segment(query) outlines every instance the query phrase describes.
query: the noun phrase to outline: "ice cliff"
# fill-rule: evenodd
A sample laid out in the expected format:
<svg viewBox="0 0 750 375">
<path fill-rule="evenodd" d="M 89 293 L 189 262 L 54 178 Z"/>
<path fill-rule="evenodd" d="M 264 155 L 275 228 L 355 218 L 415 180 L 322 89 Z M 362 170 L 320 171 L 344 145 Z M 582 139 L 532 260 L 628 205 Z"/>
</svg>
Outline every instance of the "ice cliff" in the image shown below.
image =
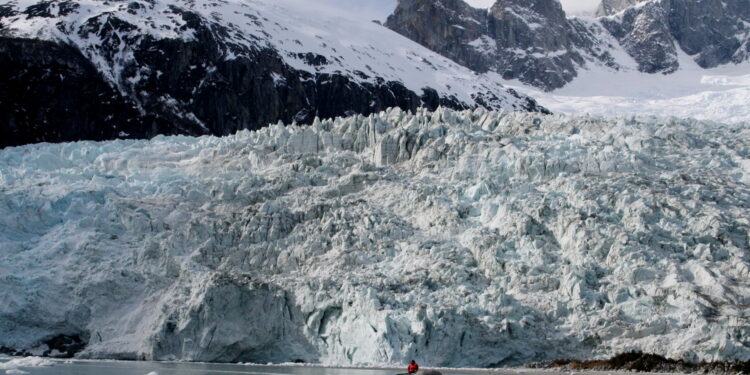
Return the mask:
<svg viewBox="0 0 750 375">
<path fill-rule="evenodd" d="M 634 349 L 689 359 L 750 359 L 750 254 L 748 244 L 750 193 L 750 131 L 745 126 L 660 118 L 597 118 L 497 112 L 440 110 L 410 114 L 396 109 L 372 115 L 317 121 L 310 127 L 276 125 L 227 137 L 158 137 L 149 141 L 126 140 L 32 145 L 0 150 L 0 346 L 40 352 L 51 337 L 78 337 L 88 343 L 78 357 L 213 361 L 294 361 L 364 364 L 398 363 L 411 358 L 433 366 L 500 366 L 550 358 L 603 356 Z"/>
</svg>

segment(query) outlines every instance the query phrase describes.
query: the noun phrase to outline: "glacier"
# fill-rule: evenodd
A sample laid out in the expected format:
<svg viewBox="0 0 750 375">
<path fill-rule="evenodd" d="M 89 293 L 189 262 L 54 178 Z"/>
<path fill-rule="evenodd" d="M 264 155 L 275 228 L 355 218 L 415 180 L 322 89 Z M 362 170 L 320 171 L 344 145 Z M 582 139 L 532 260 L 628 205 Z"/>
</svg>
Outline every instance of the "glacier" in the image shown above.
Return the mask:
<svg viewBox="0 0 750 375">
<path fill-rule="evenodd" d="M 45 341 L 58 335 L 79 336 L 88 343 L 78 358 L 253 362 L 257 363 L 301 361 L 328 364 L 397 364 L 413 358 L 428 366 L 479 367 L 501 366 L 562 357 L 602 357 L 634 349 L 687 359 L 750 359 L 750 259 L 748 231 L 750 224 L 750 131 L 744 125 L 651 116 L 610 118 L 475 110 L 459 112 L 441 108 L 434 112 L 391 109 L 377 114 L 315 121 L 310 127 L 278 124 L 225 137 L 160 136 L 153 139 L 30 145 L 0 149 L 0 347 L 43 352 Z"/>
</svg>

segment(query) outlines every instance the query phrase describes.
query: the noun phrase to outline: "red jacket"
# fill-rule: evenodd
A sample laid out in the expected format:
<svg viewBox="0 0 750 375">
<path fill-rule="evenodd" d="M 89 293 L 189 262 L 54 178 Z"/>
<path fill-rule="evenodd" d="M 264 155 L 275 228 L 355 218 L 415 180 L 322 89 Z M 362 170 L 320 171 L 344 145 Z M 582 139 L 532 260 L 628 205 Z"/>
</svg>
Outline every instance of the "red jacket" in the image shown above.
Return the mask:
<svg viewBox="0 0 750 375">
<path fill-rule="evenodd" d="M 419 366 L 415 363 L 410 363 L 407 369 L 408 373 L 415 373 L 419 370 Z"/>
</svg>

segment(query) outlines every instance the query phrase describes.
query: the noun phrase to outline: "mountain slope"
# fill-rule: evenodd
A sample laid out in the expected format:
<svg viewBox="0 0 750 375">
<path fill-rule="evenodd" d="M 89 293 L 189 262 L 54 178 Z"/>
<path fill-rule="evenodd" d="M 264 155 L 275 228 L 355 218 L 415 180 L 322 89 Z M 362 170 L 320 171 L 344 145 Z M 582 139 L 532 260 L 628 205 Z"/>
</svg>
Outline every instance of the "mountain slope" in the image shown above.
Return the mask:
<svg viewBox="0 0 750 375">
<path fill-rule="evenodd" d="M 168 0 L 117 2 L 93 0 L 83 1 L 22 1 L 12 1 L 0 7 L 0 78 L 9 84 L 0 87 L 0 126 L 7 135 L 0 146 L 37 142 L 124 137 L 149 137 L 159 134 L 230 134 L 241 129 L 255 129 L 277 121 L 311 122 L 316 117 L 330 117 L 354 113 L 366 114 L 395 106 L 412 110 L 422 106 L 433 108 L 442 105 L 457 108 L 483 107 L 498 109 L 543 111 L 533 100 L 502 87 L 501 78 L 492 74 L 478 75 L 376 24 L 354 20 L 295 1 L 212 1 Z"/>
<path fill-rule="evenodd" d="M 85 343 L 81 357 L 257 362 L 305 360 L 334 364 L 396 363 L 413 358 L 435 366 L 499 366 L 560 357 L 594 357 L 635 350 L 691 359 L 750 359 L 750 273 L 750 188 L 750 133 L 746 126 L 651 118 L 603 119 L 440 109 L 411 115 L 398 110 L 317 123 L 310 127 L 276 126 L 226 137 L 159 137 L 149 141 L 82 142 L 56 145 L 34 145 L 0 150 L 0 281 L 0 347 L 42 352 L 62 337 Z"/>
</svg>

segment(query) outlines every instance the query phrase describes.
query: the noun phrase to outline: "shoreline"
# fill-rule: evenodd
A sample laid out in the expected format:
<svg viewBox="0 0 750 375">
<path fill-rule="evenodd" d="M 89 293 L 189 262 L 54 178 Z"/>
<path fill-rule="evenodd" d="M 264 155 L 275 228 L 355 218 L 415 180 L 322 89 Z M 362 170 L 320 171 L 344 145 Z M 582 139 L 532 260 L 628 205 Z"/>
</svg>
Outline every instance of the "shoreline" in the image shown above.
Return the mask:
<svg viewBox="0 0 750 375">
<path fill-rule="evenodd" d="M 667 358 L 659 355 L 639 352 L 621 353 L 608 359 L 590 360 L 568 359 L 560 359 L 529 363 L 522 366 L 493 368 L 447 367 L 422 366 L 420 370 L 437 370 L 447 372 L 457 372 L 473 374 L 521 374 L 545 372 L 552 373 L 558 373 L 567 372 L 571 374 L 583 373 L 596 374 L 621 373 L 662 374 L 683 374 L 706 373 L 726 375 L 733 374 L 750 374 L 750 361 L 715 361 L 691 362 Z M 281 363 L 211 362 L 171 360 L 162 361 L 148 360 L 99 359 L 81 358 L 59 358 L 36 356 L 15 356 L 0 354 L 0 363 L 22 358 L 37 358 L 64 364 L 85 363 L 154 363 L 177 364 L 216 365 L 247 367 L 286 368 L 311 368 L 330 369 L 371 370 L 403 372 L 406 365 L 401 366 L 391 364 L 353 365 L 332 365 L 320 363 L 297 363 L 291 362 Z"/>
</svg>

